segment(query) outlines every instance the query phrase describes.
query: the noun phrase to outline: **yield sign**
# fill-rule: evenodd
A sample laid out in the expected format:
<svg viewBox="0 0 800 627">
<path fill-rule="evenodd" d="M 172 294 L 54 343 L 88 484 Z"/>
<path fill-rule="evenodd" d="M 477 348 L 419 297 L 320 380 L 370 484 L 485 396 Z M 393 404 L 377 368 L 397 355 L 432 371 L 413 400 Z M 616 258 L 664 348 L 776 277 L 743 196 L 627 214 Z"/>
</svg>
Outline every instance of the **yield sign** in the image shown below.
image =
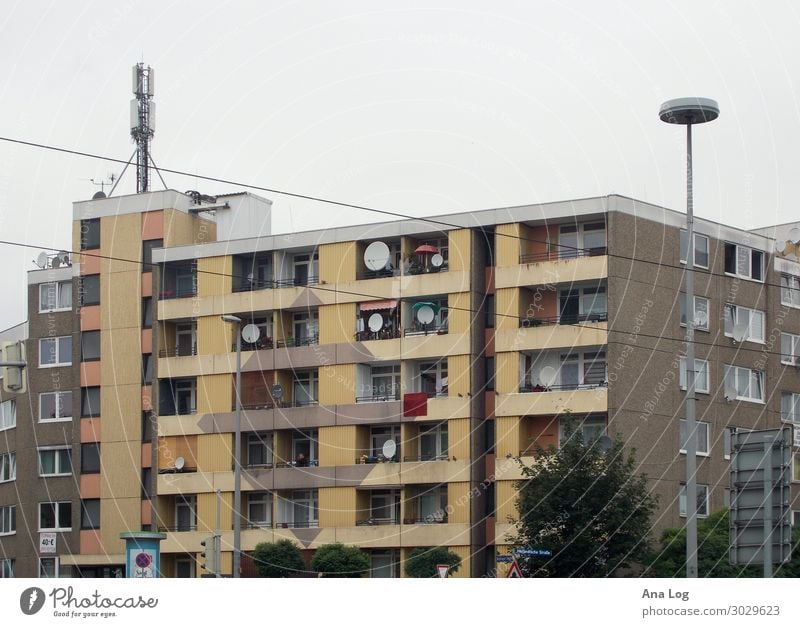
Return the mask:
<svg viewBox="0 0 800 627">
<path fill-rule="evenodd" d="M 516 560 L 516 558 L 512 563 L 506 576 L 506 578 L 524 578 L 520 568 Z"/>
<path fill-rule="evenodd" d="M 438 576 L 441 578 L 447 578 L 450 566 L 446 564 L 437 564 L 436 568 L 437 570 Z"/>
</svg>

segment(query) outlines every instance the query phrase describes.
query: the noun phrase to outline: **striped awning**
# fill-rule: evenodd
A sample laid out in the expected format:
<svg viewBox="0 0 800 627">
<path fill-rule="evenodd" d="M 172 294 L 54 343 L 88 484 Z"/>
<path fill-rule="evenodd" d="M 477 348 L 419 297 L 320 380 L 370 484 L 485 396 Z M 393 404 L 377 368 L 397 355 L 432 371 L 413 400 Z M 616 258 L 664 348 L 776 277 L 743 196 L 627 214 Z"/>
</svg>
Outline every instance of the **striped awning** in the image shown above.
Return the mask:
<svg viewBox="0 0 800 627">
<path fill-rule="evenodd" d="M 386 310 L 396 309 L 399 300 L 386 300 L 366 302 L 359 304 L 360 310 L 362 312 Z"/>
</svg>

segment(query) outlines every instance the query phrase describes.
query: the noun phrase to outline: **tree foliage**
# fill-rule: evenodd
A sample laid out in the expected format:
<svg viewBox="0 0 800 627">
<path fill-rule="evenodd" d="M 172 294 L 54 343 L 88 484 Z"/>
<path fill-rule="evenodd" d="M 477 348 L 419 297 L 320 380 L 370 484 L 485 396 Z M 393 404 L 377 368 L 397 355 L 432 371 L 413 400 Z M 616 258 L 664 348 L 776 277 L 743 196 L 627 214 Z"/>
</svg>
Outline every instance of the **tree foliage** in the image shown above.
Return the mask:
<svg viewBox="0 0 800 627">
<path fill-rule="evenodd" d="M 347 546 L 341 543 L 333 543 L 320 546 L 316 551 L 312 560 L 311 565 L 314 570 L 326 577 L 353 578 L 362 577 L 369 569 L 370 563 L 368 554 L 356 546 Z"/>
<path fill-rule="evenodd" d="M 408 556 L 405 565 L 405 572 L 408 577 L 417 578 L 427 578 L 439 576 L 436 566 L 440 564 L 446 564 L 450 567 L 449 572 L 453 573 L 457 572 L 461 564 L 461 558 L 455 553 L 450 551 L 445 547 L 420 547 L 412 550 Z"/>
<path fill-rule="evenodd" d="M 257 573 L 260 577 L 281 578 L 290 577 L 305 570 L 305 565 L 301 551 L 292 541 L 286 539 L 273 543 L 261 543 L 256 546 L 253 553 L 253 559 Z"/>
<path fill-rule="evenodd" d="M 761 566 L 744 566 L 732 565 L 729 560 L 730 528 L 729 509 L 722 509 L 698 521 L 698 577 L 728 578 L 737 577 L 762 577 L 763 570 Z M 662 534 L 660 548 L 651 558 L 648 574 L 659 577 L 686 577 L 686 528 L 668 528 Z M 793 548 L 791 561 L 782 565 L 775 565 L 774 577 L 800 577 L 800 528 L 793 528 L 792 540 Z"/>
<path fill-rule="evenodd" d="M 585 577 L 601 577 L 613 575 L 620 569 L 640 563 L 648 554 L 648 538 L 651 517 L 656 507 L 656 498 L 648 492 L 645 475 L 635 475 L 634 451 L 626 452 L 621 439 L 617 438 L 606 454 L 599 448 L 596 440 L 584 443 L 581 429 L 573 430 L 568 418 L 565 442 L 560 447 L 536 448 L 535 461 L 530 467 L 521 463 L 524 478 L 519 484 L 517 535 L 515 542 L 526 547 L 552 550 L 552 557 L 524 557 L 517 560 L 526 576 Z"/>
</svg>

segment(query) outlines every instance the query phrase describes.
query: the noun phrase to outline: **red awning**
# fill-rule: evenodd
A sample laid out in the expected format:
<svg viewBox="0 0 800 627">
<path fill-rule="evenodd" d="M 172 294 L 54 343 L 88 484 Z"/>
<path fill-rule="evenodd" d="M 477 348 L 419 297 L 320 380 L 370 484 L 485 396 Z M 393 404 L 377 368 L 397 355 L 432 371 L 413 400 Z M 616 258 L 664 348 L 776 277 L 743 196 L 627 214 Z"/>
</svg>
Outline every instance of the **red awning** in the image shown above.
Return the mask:
<svg viewBox="0 0 800 627">
<path fill-rule="evenodd" d="M 361 312 L 388 310 L 395 309 L 398 304 L 398 300 L 386 300 L 366 302 L 359 304 Z"/>
<path fill-rule="evenodd" d="M 435 254 L 439 252 L 438 248 L 428 244 L 424 244 L 417 247 L 414 251 L 415 254 Z"/>
</svg>

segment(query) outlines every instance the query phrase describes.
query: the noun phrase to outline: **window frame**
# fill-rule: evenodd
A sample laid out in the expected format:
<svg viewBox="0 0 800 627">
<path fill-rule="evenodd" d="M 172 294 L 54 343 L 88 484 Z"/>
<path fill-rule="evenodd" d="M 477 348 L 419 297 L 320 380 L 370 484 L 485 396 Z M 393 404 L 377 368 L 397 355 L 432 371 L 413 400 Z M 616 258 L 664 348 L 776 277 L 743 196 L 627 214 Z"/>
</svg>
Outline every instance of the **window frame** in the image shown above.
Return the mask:
<svg viewBox="0 0 800 627">
<path fill-rule="evenodd" d="M 81 387 L 81 401 L 80 413 L 82 418 L 90 418 L 99 417 L 101 414 L 101 405 L 102 395 L 100 386 L 89 386 L 87 387 Z M 85 411 L 87 403 L 86 404 L 87 397 L 90 393 L 89 390 L 97 390 L 97 400 L 96 407 L 92 407 L 90 402 L 89 404 L 90 414 Z"/>
<path fill-rule="evenodd" d="M 695 393 L 710 394 L 710 362 L 707 360 L 696 358 L 695 361 Z M 686 390 L 688 385 L 686 366 L 686 357 L 681 357 L 679 367 L 679 388 L 682 390 Z M 698 384 L 699 375 L 703 368 L 703 364 L 705 368 L 706 388 L 704 389 L 699 387 Z M 698 369 L 698 363 L 702 365 Z"/>
<path fill-rule="evenodd" d="M 68 311 L 72 310 L 72 281 L 55 281 L 39 284 L 39 298 L 38 313 L 50 313 Z M 53 307 L 42 308 L 42 292 L 44 288 L 48 288 L 51 286 L 56 286 L 55 303 L 57 304 Z M 68 286 L 69 302 L 69 306 L 60 306 L 62 292 L 66 284 Z"/>
<path fill-rule="evenodd" d="M 15 481 L 17 476 L 16 459 L 16 451 L 8 451 L 6 452 L 0 453 L 0 484 L 9 483 Z M 4 468 L 8 468 L 8 475 L 6 478 Z"/>
<path fill-rule="evenodd" d="M 0 579 L 15 578 L 15 558 L 0 558 Z"/>
<path fill-rule="evenodd" d="M 704 512 L 701 512 L 699 506 L 697 509 L 697 518 L 708 518 L 710 511 L 710 490 L 708 484 L 697 483 L 696 486 L 698 496 L 700 495 L 701 489 L 705 489 L 705 497 L 703 500 Z M 686 487 L 685 483 L 681 482 L 678 496 L 679 516 L 683 518 L 687 517 L 686 508 L 687 502 Z"/>
<path fill-rule="evenodd" d="M 51 391 L 38 393 L 38 422 L 42 423 L 65 422 L 70 422 L 74 419 L 72 415 L 73 411 L 72 402 L 73 404 L 72 390 L 55 390 Z M 43 397 L 53 395 L 56 417 L 50 418 L 43 417 Z M 60 410 L 62 406 L 68 408 L 70 416 L 60 416 Z M 62 395 L 69 395 L 69 403 L 61 403 L 60 399 Z"/>
<path fill-rule="evenodd" d="M 41 478 L 47 478 L 68 476 L 72 476 L 73 472 L 72 455 L 72 448 L 69 446 L 46 446 L 37 448 L 38 476 Z M 54 472 L 45 474 L 42 462 L 42 454 L 53 453 L 53 464 Z M 62 467 L 63 463 L 62 453 L 66 452 L 69 466 L 69 471 L 65 471 Z"/>
<path fill-rule="evenodd" d="M 8 399 L 0 402 L 0 432 L 11 429 L 16 428 L 17 422 L 16 399 Z M 7 413 L 12 416 L 12 420 L 7 425 L 6 422 L 7 407 L 11 409 Z"/>
<path fill-rule="evenodd" d="M 269 491 L 260 490 L 247 493 L 247 520 L 248 526 L 255 528 L 272 528 L 274 523 L 273 518 L 273 513 L 274 501 L 273 494 Z M 260 506 L 264 506 L 264 510 L 267 515 L 267 520 L 255 520 L 252 515 L 250 507 L 255 505 Z"/>
<path fill-rule="evenodd" d="M 58 556 L 40 556 L 38 560 L 39 570 L 39 578 L 51 578 L 49 575 L 43 575 L 43 562 L 53 562 L 53 573 L 52 578 L 56 578 L 60 578 L 60 564 Z"/>
<path fill-rule="evenodd" d="M 780 277 L 780 282 L 781 304 L 796 309 L 800 309 L 800 276 L 784 273 L 782 273 Z M 797 302 L 792 302 L 792 296 L 793 294 L 797 296 Z M 789 297 L 788 301 L 783 298 L 788 293 Z"/>
<path fill-rule="evenodd" d="M 752 369 L 745 366 L 741 366 L 730 364 L 725 364 L 724 377 L 723 381 L 724 385 L 728 378 L 728 374 L 733 368 L 733 376 L 732 383 L 735 394 L 735 400 L 740 401 L 752 402 L 764 404 L 765 387 L 766 381 L 765 371 Z M 739 378 L 739 371 L 747 371 L 751 377 L 755 373 L 760 379 L 761 398 L 744 396 L 740 396 L 737 383 Z M 752 388 L 752 378 L 748 382 L 748 389 Z M 723 390 L 727 392 L 727 386 Z"/>
<path fill-rule="evenodd" d="M 80 250 L 95 250 L 100 248 L 101 244 L 101 227 L 100 218 L 94 218 L 81 220 L 80 229 Z M 88 241 L 88 233 L 96 227 L 96 240 Z"/>
<path fill-rule="evenodd" d="M 694 267 L 708 270 L 710 263 L 710 240 L 708 236 L 694 231 Z M 679 240 L 679 263 L 684 265 L 687 263 L 688 251 L 688 241 L 686 248 L 686 253 L 684 253 L 684 248 L 683 244 L 688 235 L 687 229 L 680 229 Z M 697 243 L 698 238 L 703 238 L 705 241 L 705 256 L 707 260 L 706 265 L 699 264 L 697 260 L 698 258 L 697 252 L 698 248 Z"/>
<path fill-rule="evenodd" d="M 87 442 L 85 443 L 81 443 L 80 454 L 81 459 L 80 466 L 80 474 L 97 474 L 101 472 L 102 465 L 101 458 L 101 442 Z M 97 457 L 96 470 L 94 464 L 90 467 L 87 467 L 86 461 L 88 456 L 84 452 L 91 448 L 96 448 L 97 452 Z"/>
<path fill-rule="evenodd" d="M 100 509 L 101 499 L 82 499 L 80 504 L 81 506 L 81 515 L 80 526 L 81 530 L 95 530 L 100 528 Z M 93 507 L 96 506 L 97 508 L 96 514 L 92 513 L 88 513 L 87 504 L 87 503 L 91 503 Z M 93 519 L 95 515 L 97 519 Z"/>
<path fill-rule="evenodd" d="M 72 366 L 72 335 L 67 335 L 65 336 L 58 336 L 39 338 L 38 346 L 39 350 L 38 357 L 38 368 L 50 368 Z M 43 344 L 51 341 L 55 343 L 55 349 L 54 353 L 56 362 L 52 363 L 42 363 L 43 350 L 42 349 Z M 62 357 L 61 352 L 61 340 L 67 339 L 68 337 L 70 344 L 68 354 L 69 361 L 59 361 Z"/>
<path fill-rule="evenodd" d="M 15 504 L 0 506 L 0 537 L 15 535 L 17 532 L 16 515 L 17 505 Z M 3 531 L 7 526 L 10 530 Z"/>
<path fill-rule="evenodd" d="M 730 272 L 724 266 L 724 275 L 731 276 L 760 283 L 764 283 L 765 270 L 766 264 L 766 255 L 765 251 L 729 241 L 724 241 L 724 247 L 734 246 L 734 254 L 735 272 Z M 739 271 L 740 250 L 747 250 L 749 253 L 747 257 L 749 274 L 741 274 Z M 753 253 L 760 253 L 760 270 L 761 278 L 753 278 Z M 724 262 L 727 266 L 727 258 L 724 253 Z"/>
<path fill-rule="evenodd" d="M 101 293 L 102 290 L 100 274 L 89 274 L 81 276 L 80 282 L 80 300 L 81 306 L 95 306 L 100 305 L 102 300 Z M 96 296 L 92 296 L 91 301 L 87 297 L 87 292 L 86 285 L 90 280 L 92 283 L 97 282 L 96 288 Z"/>
<path fill-rule="evenodd" d="M 38 502 L 38 532 L 66 532 L 72 530 L 72 501 L 49 501 L 47 502 Z M 42 526 L 42 506 L 55 505 L 55 527 L 51 528 Z M 70 525 L 67 527 L 60 527 L 59 523 L 61 516 L 61 506 L 69 506 L 69 511 Z"/>
<path fill-rule="evenodd" d="M 711 302 L 709 298 L 703 296 L 693 295 L 694 304 L 693 311 L 695 322 L 697 318 L 697 305 L 698 301 L 705 301 L 706 322 L 705 326 L 700 326 L 695 323 L 694 328 L 696 331 L 710 332 L 710 314 Z M 686 304 L 686 296 L 685 292 L 681 292 L 679 296 L 679 326 L 683 327 L 687 327 Z"/>
<path fill-rule="evenodd" d="M 733 330 L 738 321 L 741 312 L 748 312 L 748 327 L 747 336 L 742 340 L 760 344 L 765 344 L 766 322 L 766 314 L 764 311 L 744 306 L 728 303 L 724 305 L 724 318 L 723 329 L 725 337 L 733 338 Z M 761 321 L 761 338 L 754 338 L 752 334 L 754 314 L 760 315 Z M 728 330 L 729 312 L 732 312 L 730 318 L 730 333 Z"/>
<path fill-rule="evenodd" d="M 781 345 L 780 363 L 784 365 L 800 366 L 800 335 L 798 335 L 782 331 L 780 335 Z M 790 353 L 785 353 L 783 348 L 784 336 L 790 339 L 792 349 Z M 784 358 L 788 356 L 788 360 Z"/>
<path fill-rule="evenodd" d="M 698 444 L 698 448 L 696 452 L 696 456 L 709 457 L 710 455 L 710 423 L 703 421 L 696 421 L 697 426 Z M 687 421 L 684 419 L 679 419 L 679 453 L 684 455 L 687 454 L 684 441 L 684 435 L 683 431 Z M 705 433 L 705 451 L 700 451 L 699 442 L 701 441 L 700 432 L 701 427 L 704 427 Z"/>
</svg>

